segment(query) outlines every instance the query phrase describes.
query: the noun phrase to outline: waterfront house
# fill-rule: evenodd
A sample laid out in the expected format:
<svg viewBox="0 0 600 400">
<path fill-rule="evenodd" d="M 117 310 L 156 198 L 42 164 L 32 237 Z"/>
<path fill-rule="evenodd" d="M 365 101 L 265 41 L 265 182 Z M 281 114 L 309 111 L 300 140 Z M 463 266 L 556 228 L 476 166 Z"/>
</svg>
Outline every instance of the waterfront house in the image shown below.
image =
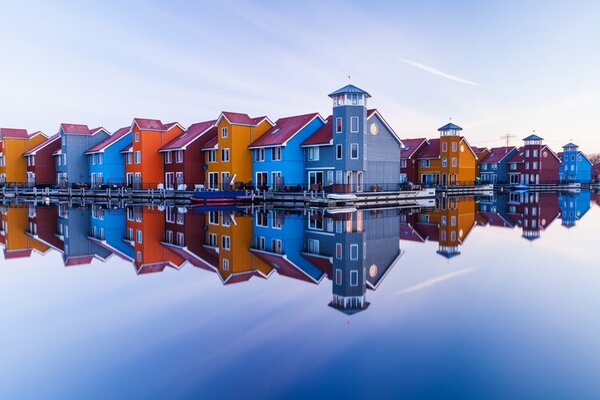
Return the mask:
<svg viewBox="0 0 600 400">
<path fill-rule="evenodd" d="M 91 212 L 90 231 L 87 239 L 89 239 L 119 258 L 132 263 L 134 259 L 134 249 L 128 241 L 123 240 L 124 232 L 126 232 L 126 209 L 120 208 L 105 208 L 100 205 L 92 205 Z"/>
<path fill-rule="evenodd" d="M 305 184 L 312 190 L 319 190 L 326 186 L 336 192 L 353 192 L 367 190 L 375 191 L 384 190 L 397 190 L 400 183 L 400 153 L 402 142 L 390 126 L 376 109 L 367 110 L 367 99 L 371 97 L 369 93 L 352 85 L 348 85 L 328 95 L 333 100 L 333 112 L 325 124 L 302 143 L 305 155 Z"/>
<path fill-rule="evenodd" d="M 275 123 L 267 132 L 252 142 L 248 148 L 252 151 L 252 168 L 256 187 L 279 191 L 286 187 L 302 187 L 304 180 L 304 151 L 300 146 L 307 138 L 324 125 L 326 121 L 317 113 L 280 118 Z"/>
<path fill-rule="evenodd" d="M 125 182 L 125 164 L 124 157 L 119 151 L 125 146 L 131 144 L 132 140 L 131 130 L 128 126 L 119 129 L 113 134 L 90 148 L 85 152 L 89 166 L 89 180 L 93 188 L 98 188 L 104 185 L 113 185 L 124 186 Z"/>
<path fill-rule="evenodd" d="M 27 180 L 28 186 L 48 186 L 56 184 L 56 163 L 52 154 L 60 150 L 61 144 L 60 135 L 57 133 L 22 154 L 25 158 L 27 167 Z"/>
<path fill-rule="evenodd" d="M 192 124 L 182 133 L 160 148 L 159 152 L 162 154 L 162 158 L 164 173 L 164 185 L 165 189 L 194 189 L 195 185 L 203 185 L 205 182 L 205 164 L 204 155 L 202 149 L 209 141 L 215 139 L 217 135 L 216 119 Z"/>
<path fill-rule="evenodd" d="M 89 129 L 87 125 L 62 123 L 58 132 L 61 142 L 61 148 L 57 151 L 53 153 L 56 163 L 57 182 L 60 187 L 67 187 L 76 184 L 86 184 L 90 182 L 89 165 L 85 151 L 100 142 L 110 137 L 110 133 L 105 129 L 101 127 L 93 129 Z"/>
<path fill-rule="evenodd" d="M 428 146 L 430 142 L 425 138 L 419 138 L 415 139 L 401 139 L 404 146 L 401 150 L 400 163 L 401 172 L 400 177 L 401 182 L 410 182 L 412 183 L 421 182 L 421 178 L 419 176 L 419 169 L 417 157 L 423 147 Z"/>
<path fill-rule="evenodd" d="M 509 160 L 509 180 L 511 184 L 535 185 L 544 184 L 557 184 L 559 181 L 560 158 L 548 146 L 543 144 L 543 139 L 537 135 L 533 134 L 523 139 L 525 144 L 518 151 L 513 154 Z"/>
<path fill-rule="evenodd" d="M 519 150 L 513 146 L 511 147 L 497 147 L 490 149 L 486 156 L 480 159 L 479 164 L 479 176 L 482 183 L 492 183 L 505 184 L 509 183 L 509 174 L 508 176 L 509 165 L 508 160 Z"/>
<path fill-rule="evenodd" d="M 0 128 L 0 184 L 14 184 L 23 185 L 27 183 L 27 168 L 26 159 L 21 155 L 46 140 L 48 138 L 41 132 L 37 132 L 29 135 L 26 129 L 22 129 Z"/>
<path fill-rule="evenodd" d="M 211 140 L 203 146 L 206 164 L 206 176 L 205 181 L 209 189 L 231 190 L 238 184 L 247 184 L 253 181 L 252 169 L 252 153 L 247 147 L 275 125 L 265 116 L 251 118 L 247 114 L 230 112 L 222 112 L 216 122 L 217 130 L 217 138 Z"/>
<path fill-rule="evenodd" d="M 163 182 L 164 176 L 163 159 L 162 154 L 158 152 L 162 147 L 181 134 L 185 130 L 179 123 L 175 122 L 164 124 L 159 120 L 153 119 L 134 118 L 131 126 L 132 138 L 132 144 L 121 150 L 125 158 L 125 177 L 127 186 L 136 189 L 156 189 L 161 186 L 164 186 Z"/>
<path fill-rule="evenodd" d="M 558 154 L 559 159 L 562 161 L 559 174 L 560 182 L 571 183 L 569 182 L 590 183 L 592 176 L 592 163 L 580 149 L 576 144 L 571 142 L 563 146 L 563 152 Z"/>
<path fill-rule="evenodd" d="M 561 216 L 562 226 L 569 228 L 573 227 L 587 212 L 590 208 L 591 198 L 591 194 L 589 190 L 586 190 L 578 192 L 568 191 L 558 193 L 558 201 L 561 212 Z"/>
</svg>

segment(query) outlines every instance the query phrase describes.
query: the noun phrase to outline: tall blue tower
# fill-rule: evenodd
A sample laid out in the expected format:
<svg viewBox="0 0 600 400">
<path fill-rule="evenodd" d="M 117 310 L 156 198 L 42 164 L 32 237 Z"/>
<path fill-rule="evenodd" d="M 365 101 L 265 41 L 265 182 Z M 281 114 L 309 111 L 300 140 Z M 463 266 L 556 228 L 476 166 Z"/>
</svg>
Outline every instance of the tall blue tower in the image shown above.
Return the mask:
<svg viewBox="0 0 600 400">
<path fill-rule="evenodd" d="M 364 174 L 366 162 L 365 143 L 367 112 L 367 99 L 371 97 L 367 92 L 355 86 L 350 84 L 328 95 L 333 101 L 333 123 L 332 130 L 334 153 L 335 183 L 339 185 L 343 183 L 345 191 L 361 191 L 364 183 Z"/>
</svg>

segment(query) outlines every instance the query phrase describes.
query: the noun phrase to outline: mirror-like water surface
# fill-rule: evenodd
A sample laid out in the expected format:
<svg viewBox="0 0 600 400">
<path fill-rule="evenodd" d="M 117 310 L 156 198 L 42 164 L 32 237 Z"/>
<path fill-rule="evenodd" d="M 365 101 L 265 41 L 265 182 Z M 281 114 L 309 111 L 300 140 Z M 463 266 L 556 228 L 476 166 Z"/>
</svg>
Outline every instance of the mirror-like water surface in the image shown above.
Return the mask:
<svg viewBox="0 0 600 400">
<path fill-rule="evenodd" d="M 332 214 L 322 210 L 205 210 L 166 206 L 125 207 L 14 204 L 3 206 L 0 236 L 4 249 L 0 270 L 1 321 L 0 392 L 1 398 L 334 398 L 597 398 L 600 392 L 600 258 L 598 236 L 600 225 L 600 195 L 586 191 L 579 193 L 515 193 L 487 198 L 440 198 L 435 208 L 370 210 Z"/>
</svg>

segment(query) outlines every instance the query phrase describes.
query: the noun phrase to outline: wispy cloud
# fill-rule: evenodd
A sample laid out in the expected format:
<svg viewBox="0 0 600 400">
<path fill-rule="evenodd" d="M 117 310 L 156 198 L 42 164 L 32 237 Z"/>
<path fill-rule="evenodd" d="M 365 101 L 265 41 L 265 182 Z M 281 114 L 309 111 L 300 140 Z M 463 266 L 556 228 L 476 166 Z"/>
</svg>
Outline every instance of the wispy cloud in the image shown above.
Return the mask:
<svg viewBox="0 0 600 400">
<path fill-rule="evenodd" d="M 455 271 L 439 276 L 433 278 L 407 288 L 401 290 L 396 293 L 396 295 L 400 295 L 417 291 L 451 279 L 474 271 L 474 268 L 466 268 Z"/>
<path fill-rule="evenodd" d="M 440 77 L 457 82 L 469 85 L 478 86 L 484 86 L 480 84 L 463 78 L 462 78 L 446 73 L 430 66 L 425 65 L 417 62 L 405 59 L 400 59 L 398 60 L 406 64 Z"/>
</svg>

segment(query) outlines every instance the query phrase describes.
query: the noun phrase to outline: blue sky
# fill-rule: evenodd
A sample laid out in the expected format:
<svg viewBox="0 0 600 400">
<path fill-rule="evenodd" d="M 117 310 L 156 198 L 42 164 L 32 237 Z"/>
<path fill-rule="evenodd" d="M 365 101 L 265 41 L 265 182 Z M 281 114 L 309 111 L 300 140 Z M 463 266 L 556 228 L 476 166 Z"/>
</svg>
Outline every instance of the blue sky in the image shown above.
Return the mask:
<svg viewBox="0 0 600 400">
<path fill-rule="evenodd" d="M 222 109 L 276 118 L 313 111 L 330 113 L 328 94 L 349 81 L 373 94 L 370 106 L 378 108 L 402 137 L 434 136 L 449 119 L 465 128 L 464 133 L 473 145 L 501 146 L 501 134 L 515 134 L 512 145 L 535 129 L 556 150 L 571 139 L 588 152 L 600 152 L 596 115 L 600 105 L 600 80 L 598 74 L 600 25 L 596 22 L 600 4 L 541 2 L 441 2 L 347 2 L 343 1 L 261 2 L 112 1 L 94 2 L 18 2 L 1 0 L 3 17 L 0 31 L 0 125 L 55 133 L 60 122 L 84 123 L 113 130 L 129 124 L 134 116 L 190 123 L 215 118 Z"/>
</svg>

